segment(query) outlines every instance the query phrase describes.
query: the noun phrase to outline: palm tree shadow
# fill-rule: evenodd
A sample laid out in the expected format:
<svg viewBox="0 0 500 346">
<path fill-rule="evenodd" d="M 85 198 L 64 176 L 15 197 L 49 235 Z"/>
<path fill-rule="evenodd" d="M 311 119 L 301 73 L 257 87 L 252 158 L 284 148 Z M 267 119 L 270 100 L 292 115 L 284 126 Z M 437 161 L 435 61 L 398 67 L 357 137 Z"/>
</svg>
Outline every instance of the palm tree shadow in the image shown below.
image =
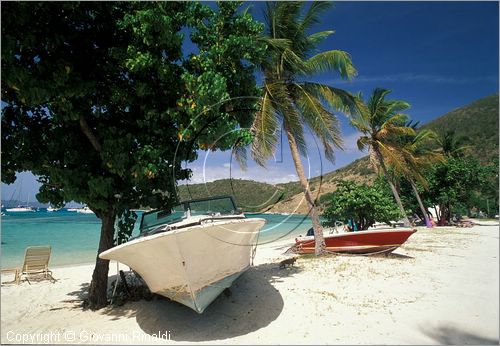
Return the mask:
<svg viewBox="0 0 500 346">
<path fill-rule="evenodd" d="M 422 330 L 423 333 L 439 343 L 439 344 L 452 345 L 499 345 L 499 339 L 492 339 L 477 335 L 461 330 L 455 328 L 450 326 L 443 326 L 430 330 Z"/>
<path fill-rule="evenodd" d="M 273 287 L 272 283 L 286 276 L 291 276 L 300 271 L 299 267 L 292 267 L 280 270 L 277 264 L 263 264 L 251 268 L 232 284 L 230 296 L 221 293 L 207 308 L 203 314 L 199 314 L 183 305 L 160 296 L 155 296 L 154 300 L 128 303 L 123 306 L 104 309 L 104 313 L 111 315 L 116 319 L 135 317 L 140 328 L 148 335 L 160 335 L 171 340 L 189 342 L 217 340 L 225 339 L 250 333 L 266 326 L 277 319 L 283 309 L 284 302 L 278 290 Z"/>
</svg>

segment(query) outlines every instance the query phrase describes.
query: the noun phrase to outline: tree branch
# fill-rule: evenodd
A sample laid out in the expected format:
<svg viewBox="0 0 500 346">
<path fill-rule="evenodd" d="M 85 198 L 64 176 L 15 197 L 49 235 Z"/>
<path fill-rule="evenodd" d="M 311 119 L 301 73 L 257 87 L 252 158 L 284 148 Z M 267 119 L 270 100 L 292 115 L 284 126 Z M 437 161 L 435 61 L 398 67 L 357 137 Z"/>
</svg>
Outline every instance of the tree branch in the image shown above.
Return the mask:
<svg viewBox="0 0 500 346">
<path fill-rule="evenodd" d="M 96 136 L 95 136 L 83 115 L 80 115 L 79 121 L 80 127 L 82 131 L 86 136 L 89 140 L 90 142 L 97 152 L 101 152 L 102 148 Z"/>
</svg>

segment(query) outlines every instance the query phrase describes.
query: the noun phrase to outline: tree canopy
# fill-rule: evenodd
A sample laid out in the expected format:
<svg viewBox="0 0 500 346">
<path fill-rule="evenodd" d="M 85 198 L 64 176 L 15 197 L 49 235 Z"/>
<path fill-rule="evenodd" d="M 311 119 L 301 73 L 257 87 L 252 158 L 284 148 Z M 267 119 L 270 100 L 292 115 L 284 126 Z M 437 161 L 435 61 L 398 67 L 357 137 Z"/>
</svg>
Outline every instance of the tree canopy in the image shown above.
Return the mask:
<svg viewBox="0 0 500 346">
<path fill-rule="evenodd" d="M 428 206 L 439 206 L 439 223 L 443 225 L 450 220 L 452 214 L 468 212 L 468 210 L 474 207 L 479 207 L 476 204 L 480 195 L 483 195 L 483 204 L 487 198 L 491 198 L 491 207 L 493 211 L 498 203 L 498 195 L 493 195 L 495 188 L 498 175 L 498 161 L 486 166 L 480 165 L 477 160 L 466 156 L 462 157 L 449 157 L 445 162 L 437 163 L 427 170 L 425 176 L 428 183 L 428 189 L 422 191 L 422 196 Z"/>
<path fill-rule="evenodd" d="M 323 198 L 326 204 L 326 207 L 323 215 L 327 220 L 324 224 L 327 226 L 334 226 L 336 220 L 344 222 L 347 220 L 352 219 L 359 224 L 360 229 L 365 230 L 376 222 L 384 222 L 390 224 L 391 221 L 398 220 L 401 216 L 400 212 L 388 190 L 383 187 L 382 183 L 378 180 L 374 185 L 360 184 L 350 181 L 337 181 L 337 190 Z"/>
<path fill-rule="evenodd" d="M 140 206 L 168 207 L 177 200 L 175 181 L 189 177 L 189 171 L 181 167 L 181 160 L 195 160 L 197 149 L 208 143 L 216 143 L 210 147 L 230 148 L 240 131 L 230 132 L 240 126 L 248 126 L 258 91 L 252 71 L 264 56 L 266 46 L 258 39 L 263 29 L 246 11 L 238 12 L 239 3 L 220 3 L 216 10 L 199 3 L 180 2 L 13 2 L 2 5 L 2 182 L 14 183 L 16 172 L 28 170 L 38 176 L 42 185 L 37 196 L 39 201 L 58 206 L 72 200 L 87 204 L 103 222 L 98 254 L 113 245 L 114 222 L 118 216 Z M 91 286 L 90 299 L 95 308 L 106 303 L 106 290 L 102 281 L 107 279 L 107 261 L 98 259 Z M 185 27 L 189 29 L 191 40 L 198 50 L 188 56 L 184 55 Z M 222 141 L 217 139 L 226 132 L 236 133 Z"/>
</svg>

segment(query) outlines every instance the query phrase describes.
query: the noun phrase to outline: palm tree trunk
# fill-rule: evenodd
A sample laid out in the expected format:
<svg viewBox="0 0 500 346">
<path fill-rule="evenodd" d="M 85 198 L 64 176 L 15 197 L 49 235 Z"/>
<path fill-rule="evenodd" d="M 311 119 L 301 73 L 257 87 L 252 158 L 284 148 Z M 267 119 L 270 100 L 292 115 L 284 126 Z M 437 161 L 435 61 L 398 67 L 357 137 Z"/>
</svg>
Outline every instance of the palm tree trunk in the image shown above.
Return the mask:
<svg viewBox="0 0 500 346">
<path fill-rule="evenodd" d="M 432 228 L 432 226 L 428 217 L 427 211 L 425 207 L 424 206 L 419 194 L 416 186 L 412 178 L 408 178 L 408 179 L 411 185 L 417 199 L 419 205 L 424 217 L 426 226 L 428 228 Z"/>
<path fill-rule="evenodd" d="M 380 167 L 381 167 L 390 187 L 397 204 L 403 216 L 404 226 L 406 227 L 410 227 L 410 223 L 403 206 L 398 192 L 396 188 L 391 180 L 384 162 L 383 157 L 378 148 L 373 148 L 376 154 Z"/>
<path fill-rule="evenodd" d="M 310 191 L 308 182 L 305 175 L 297 145 L 292 133 L 289 130 L 285 120 L 284 126 L 287 136 L 292 156 L 300 183 L 304 191 L 305 198 L 308 205 L 309 210 L 309 214 L 311 218 L 313 226 L 314 231 L 315 243 L 315 254 L 320 255 L 325 252 L 326 247 L 323 235 L 323 229 L 320 222 L 319 217 L 318 211 L 315 205 L 314 200 Z"/>
</svg>

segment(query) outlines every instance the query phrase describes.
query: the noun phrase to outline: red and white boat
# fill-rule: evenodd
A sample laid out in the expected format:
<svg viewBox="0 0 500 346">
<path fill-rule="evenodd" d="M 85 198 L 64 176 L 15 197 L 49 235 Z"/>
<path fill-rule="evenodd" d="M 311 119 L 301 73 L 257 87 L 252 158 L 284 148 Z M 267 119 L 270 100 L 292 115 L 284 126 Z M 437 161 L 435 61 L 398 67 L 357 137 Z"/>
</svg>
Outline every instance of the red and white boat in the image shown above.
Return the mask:
<svg viewBox="0 0 500 346">
<path fill-rule="evenodd" d="M 323 233 L 327 251 L 337 253 L 365 254 L 390 253 L 407 241 L 412 234 L 416 232 L 416 229 L 404 228 L 396 229 L 384 229 L 360 231 L 340 233 Z M 309 254 L 315 252 L 315 242 L 313 232 L 308 232 L 309 235 L 299 237 L 295 239 L 295 244 L 291 249 L 292 252 L 300 254 Z"/>
</svg>

